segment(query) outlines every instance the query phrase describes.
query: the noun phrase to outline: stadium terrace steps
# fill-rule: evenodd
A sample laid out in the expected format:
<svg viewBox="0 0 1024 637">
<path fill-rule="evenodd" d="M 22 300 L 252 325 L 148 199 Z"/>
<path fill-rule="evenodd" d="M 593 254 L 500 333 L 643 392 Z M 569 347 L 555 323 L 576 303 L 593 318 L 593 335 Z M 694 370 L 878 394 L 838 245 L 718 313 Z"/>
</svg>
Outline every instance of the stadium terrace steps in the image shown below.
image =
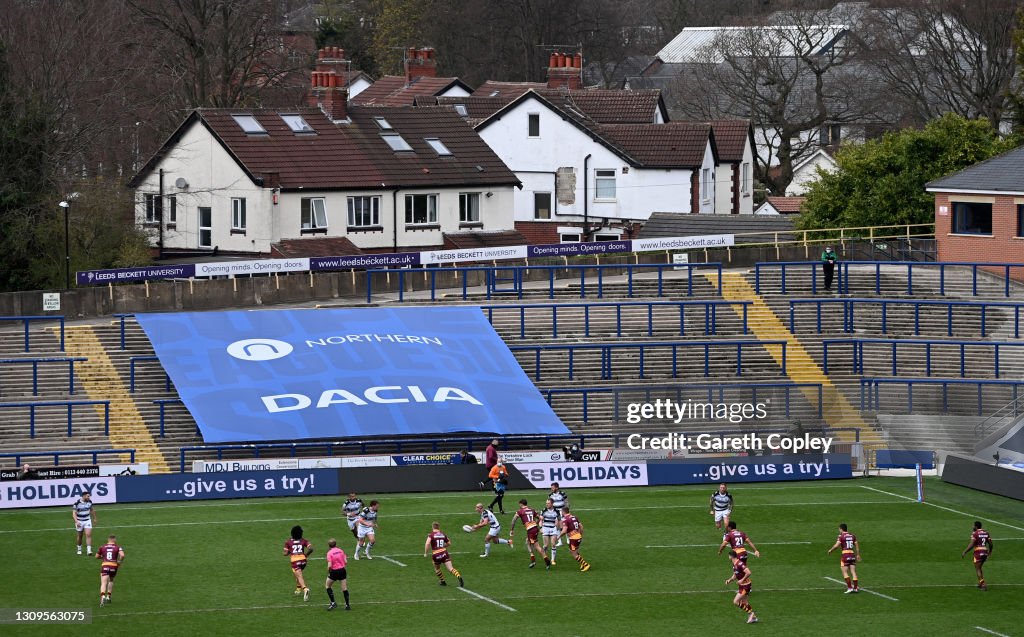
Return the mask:
<svg viewBox="0 0 1024 637">
<path fill-rule="evenodd" d="M 890 435 L 890 443 L 899 448 L 958 452 L 973 456 L 976 439 L 975 428 L 985 417 L 920 415 L 878 415 L 878 423 Z"/>
<path fill-rule="evenodd" d="M 110 400 L 110 444 L 115 448 L 136 448 L 136 462 L 149 462 L 151 472 L 160 473 L 169 471 L 167 462 L 155 442 L 115 366 L 108 355 L 107 350 L 94 333 L 91 325 L 70 327 L 66 331 L 66 350 L 70 355 L 88 357 L 88 361 L 82 364 L 79 373 L 81 384 L 91 399 Z M 128 458 L 122 458 L 122 462 L 127 462 Z"/>
</svg>

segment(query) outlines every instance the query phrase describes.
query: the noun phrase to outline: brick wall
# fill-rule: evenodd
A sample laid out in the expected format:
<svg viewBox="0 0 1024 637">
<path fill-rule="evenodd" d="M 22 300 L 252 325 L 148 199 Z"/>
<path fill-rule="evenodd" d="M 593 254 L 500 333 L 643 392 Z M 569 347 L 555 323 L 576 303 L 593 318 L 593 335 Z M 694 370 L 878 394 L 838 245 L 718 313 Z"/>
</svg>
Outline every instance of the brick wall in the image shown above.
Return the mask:
<svg viewBox="0 0 1024 637">
<path fill-rule="evenodd" d="M 935 210 L 937 257 L 939 261 L 984 262 L 1024 263 L 1024 238 L 1017 238 L 1017 227 L 1018 203 L 1024 204 L 1024 198 L 1011 196 L 982 196 L 947 193 L 936 193 Z M 992 236 L 953 235 L 953 204 L 958 201 L 983 202 L 992 202 Z M 1024 282 L 1024 268 L 1012 268 L 1010 277 Z M 1004 274 L 1005 270 L 1001 268 L 991 268 L 995 274 Z"/>
</svg>

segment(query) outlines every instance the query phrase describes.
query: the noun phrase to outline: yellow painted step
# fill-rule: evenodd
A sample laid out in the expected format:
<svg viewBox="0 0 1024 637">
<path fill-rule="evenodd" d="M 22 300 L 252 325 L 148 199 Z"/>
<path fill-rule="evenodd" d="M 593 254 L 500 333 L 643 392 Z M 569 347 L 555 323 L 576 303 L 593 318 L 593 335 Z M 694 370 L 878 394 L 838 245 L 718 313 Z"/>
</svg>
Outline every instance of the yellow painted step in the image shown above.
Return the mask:
<svg viewBox="0 0 1024 637">
<path fill-rule="evenodd" d="M 85 357 L 89 360 L 76 366 L 78 381 L 92 400 L 110 400 L 110 442 L 114 448 L 132 448 L 136 450 L 136 462 L 148 462 L 150 473 L 169 473 L 169 466 L 137 408 L 134 399 L 128 392 L 117 371 L 91 326 L 76 326 L 66 328 L 66 356 Z M 104 412 L 103 406 L 96 406 L 97 412 L 102 420 Z M 128 458 L 122 458 L 122 462 L 127 462 Z"/>
<path fill-rule="evenodd" d="M 761 340 L 784 340 L 787 345 L 787 375 L 795 383 L 810 383 L 821 384 L 823 400 L 822 411 L 825 422 L 833 428 L 851 427 L 861 429 L 861 442 L 882 440 L 880 432 L 861 417 L 859 410 L 850 403 L 814 360 L 799 340 L 774 313 L 741 274 L 736 272 L 723 272 L 722 277 L 722 295 L 724 299 L 734 301 L 751 301 L 748 311 L 748 324 L 751 331 Z M 765 348 L 781 366 L 782 360 L 782 346 L 766 344 Z M 816 404 L 818 399 L 816 391 L 803 391 L 810 404 Z M 854 437 L 850 432 L 839 432 L 838 437 L 843 441 L 852 442 Z M 718 285 L 718 273 L 704 273 L 712 285 Z"/>
</svg>

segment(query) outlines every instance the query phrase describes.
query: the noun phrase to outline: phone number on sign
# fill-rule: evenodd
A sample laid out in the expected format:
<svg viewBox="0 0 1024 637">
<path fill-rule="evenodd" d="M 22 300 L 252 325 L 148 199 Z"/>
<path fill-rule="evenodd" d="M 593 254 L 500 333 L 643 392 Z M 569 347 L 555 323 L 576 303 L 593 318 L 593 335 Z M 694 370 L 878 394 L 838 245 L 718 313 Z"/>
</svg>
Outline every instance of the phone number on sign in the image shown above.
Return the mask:
<svg viewBox="0 0 1024 637">
<path fill-rule="evenodd" d="M 0 624 L 49 623 L 61 623 L 84 624 L 91 623 L 92 618 L 90 609 L 0 609 Z"/>
</svg>

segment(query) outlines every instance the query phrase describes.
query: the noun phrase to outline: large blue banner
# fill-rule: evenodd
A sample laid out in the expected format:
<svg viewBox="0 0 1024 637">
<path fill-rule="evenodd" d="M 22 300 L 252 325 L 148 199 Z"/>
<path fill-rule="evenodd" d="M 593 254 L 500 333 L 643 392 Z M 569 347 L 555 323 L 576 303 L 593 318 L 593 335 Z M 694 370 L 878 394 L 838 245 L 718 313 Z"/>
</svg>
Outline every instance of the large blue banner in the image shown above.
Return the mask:
<svg viewBox="0 0 1024 637">
<path fill-rule="evenodd" d="M 850 454 L 832 453 L 824 454 L 690 458 L 679 460 L 647 461 L 647 473 L 650 485 L 669 485 L 727 483 L 834 479 L 853 478 Z"/>
<path fill-rule="evenodd" d="M 292 471 L 244 471 L 221 474 L 200 473 L 196 474 L 173 474 L 117 477 L 117 503 L 214 499 L 226 499 L 285 496 L 334 495 L 339 494 L 339 477 L 337 469 L 299 469 Z"/>
<path fill-rule="evenodd" d="M 469 432 L 488 434 L 569 434 L 478 307 L 406 307 L 347 309 L 243 311 L 136 315 L 207 443 L 437 434 Z"/>
</svg>

